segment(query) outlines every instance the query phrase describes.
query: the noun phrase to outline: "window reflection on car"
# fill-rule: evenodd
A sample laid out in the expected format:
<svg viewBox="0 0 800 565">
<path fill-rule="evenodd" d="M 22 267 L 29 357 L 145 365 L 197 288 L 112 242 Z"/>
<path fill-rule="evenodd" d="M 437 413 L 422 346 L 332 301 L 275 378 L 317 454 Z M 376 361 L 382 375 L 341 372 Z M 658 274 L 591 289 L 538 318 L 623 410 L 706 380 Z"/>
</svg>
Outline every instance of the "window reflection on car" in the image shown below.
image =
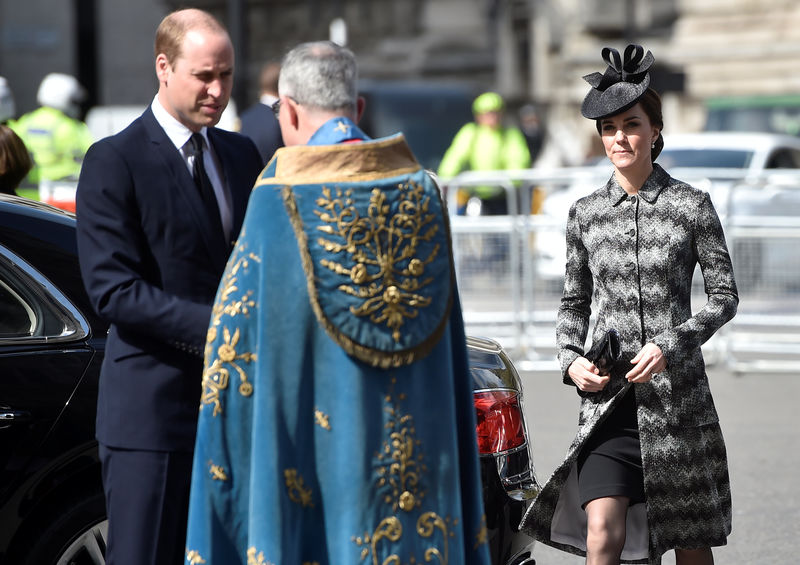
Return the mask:
<svg viewBox="0 0 800 565">
<path fill-rule="evenodd" d="M 753 151 L 745 151 L 718 149 L 697 150 L 693 149 L 681 149 L 669 150 L 665 148 L 657 161 L 667 170 L 678 167 L 699 167 L 722 168 L 747 168 L 753 157 Z"/>
<path fill-rule="evenodd" d="M 800 168 L 800 137 L 786 135 L 752 132 L 701 132 L 692 133 L 664 134 L 664 148 L 656 161 L 669 172 L 677 168 L 721 168 L 744 169 L 748 175 L 756 175 L 770 169 Z"/>
</svg>

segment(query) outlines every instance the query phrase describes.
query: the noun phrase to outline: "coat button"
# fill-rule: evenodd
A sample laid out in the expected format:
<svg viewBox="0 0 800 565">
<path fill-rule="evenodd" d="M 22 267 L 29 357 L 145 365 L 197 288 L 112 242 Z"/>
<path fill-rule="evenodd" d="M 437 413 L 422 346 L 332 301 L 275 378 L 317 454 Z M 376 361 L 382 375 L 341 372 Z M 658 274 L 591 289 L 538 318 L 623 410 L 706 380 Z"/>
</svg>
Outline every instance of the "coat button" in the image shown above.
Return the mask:
<svg viewBox="0 0 800 565">
<path fill-rule="evenodd" d="M 632 237 L 634 236 L 636 232 L 635 231 L 634 229 L 630 229 L 628 232 L 628 235 Z"/>
</svg>

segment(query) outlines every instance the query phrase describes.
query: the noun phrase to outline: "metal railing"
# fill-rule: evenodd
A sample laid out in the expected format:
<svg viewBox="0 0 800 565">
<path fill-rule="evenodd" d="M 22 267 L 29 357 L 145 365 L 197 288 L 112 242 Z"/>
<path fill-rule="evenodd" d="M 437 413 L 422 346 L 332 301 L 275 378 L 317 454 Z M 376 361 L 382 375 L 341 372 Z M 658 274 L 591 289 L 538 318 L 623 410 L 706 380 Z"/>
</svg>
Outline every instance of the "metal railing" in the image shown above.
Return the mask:
<svg viewBox="0 0 800 565">
<path fill-rule="evenodd" d="M 465 173 L 441 183 L 450 211 L 456 269 L 467 332 L 494 338 L 507 348 L 521 369 L 556 369 L 555 321 L 562 290 L 565 246 L 564 232 L 569 203 L 605 184 L 611 169 L 589 168 Z M 710 193 L 722 221 L 734 265 L 740 297 L 739 313 L 703 347 L 708 364 L 723 364 L 734 372 L 767 371 L 792 372 L 800 358 L 800 170 L 782 170 L 755 177 L 730 169 L 684 169 L 670 174 Z M 488 185 L 501 186 L 508 198 L 508 216 L 456 216 L 454 189 Z M 698 268 L 693 284 L 693 306 L 697 309 L 705 303 L 702 276 Z M 546 192 L 543 214 L 529 214 L 533 187 Z"/>
</svg>

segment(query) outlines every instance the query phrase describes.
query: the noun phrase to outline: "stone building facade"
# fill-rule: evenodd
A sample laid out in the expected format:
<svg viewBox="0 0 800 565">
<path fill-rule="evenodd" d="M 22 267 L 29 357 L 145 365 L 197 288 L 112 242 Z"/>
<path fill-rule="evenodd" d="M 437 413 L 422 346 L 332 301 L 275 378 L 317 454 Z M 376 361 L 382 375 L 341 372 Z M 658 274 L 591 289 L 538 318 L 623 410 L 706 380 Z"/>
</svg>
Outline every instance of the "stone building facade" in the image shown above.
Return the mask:
<svg viewBox="0 0 800 565">
<path fill-rule="evenodd" d="M 238 76 L 234 94 L 239 109 L 255 101 L 259 66 L 301 41 L 328 38 L 333 20 L 345 22 L 347 43 L 359 56 L 362 76 L 381 79 L 423 79 L 464 83 L 479 88 L 498 90 L 514 104 L 533 103 L 541 110 L 565 164 L 576 164 L 588 150 L 593 127 L 579 116 L 578 106 L 588 87 L 580 76 L 602 68 L 599 52 L 605 44 L 622 49 L 629 41 L 640 43 L 652 50 L 658 63 L 653 82 L 664 94 L 666 131 L 688 131 L 703 128 L 706 100 L 733 96 L 798 95 L 800 87 L 800 21 L 800 4 L 793 0 L 495 0 L 195 0 L 194 5 L 212 11 L 229 26 L 237 48 Z M 155 90 L 152 47 L 154 27 L 168 11 L 187 4 L 173 0 L 74 0 L 70 2 L 0 0 L 0 74 L 10 80 L 21 112 L 34 108 L 37 84 L 49 70 L 77 74 L 90 89 L 93 104 L 148 104 Z"/>
</svg>

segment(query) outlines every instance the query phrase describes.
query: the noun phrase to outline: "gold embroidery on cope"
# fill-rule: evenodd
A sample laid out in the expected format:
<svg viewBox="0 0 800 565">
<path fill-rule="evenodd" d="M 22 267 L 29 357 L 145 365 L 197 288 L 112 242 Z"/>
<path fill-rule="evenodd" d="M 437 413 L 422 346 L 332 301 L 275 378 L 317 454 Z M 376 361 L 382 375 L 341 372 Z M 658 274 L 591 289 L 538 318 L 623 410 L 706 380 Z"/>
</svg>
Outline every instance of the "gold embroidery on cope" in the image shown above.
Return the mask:
<svg viewBox="0 0 800 565">
<path fill-rule="evenodd" d="M 314 415 L 315 419 L 315 423 L 324 429 L 329 431 L 332 429 L 329 420 L 329 415 L 325 413 L 318 409 L 315 409 L 315 413 Z"/>
<path fill-rule="evenodd" d="M 236 346 L 240 337 L 240 333 L 238 327 L 232 336 L 227 327 L 223 327 L 223 343 L 217 349 L 217 355 L 212 364 L 203 371 L 203 392 L 201 400 L 203 404 L 214 404 L 213 416 L 217 416 L 222 410 L 219 391 L 227 389 L 232 368 L 240 377 L 239 393 L 243 396 L 247 397 L 252 394 L 253 388 L 243 367 L 235 361 L 239 360 L 249 363 L 256 359 L 256 354 L 248 352 L 237 353 Z"/>
<path fill-rule="evenodd" d="M 352 190 L 323 188 L 317 204 L 321 210 L 314 210 L 315 214 L 326 224 L 316 228 L 327 235 L 319 238 L 318 243 L 331 253 L 345 257 L 356 263 L 351 267 L 344 266 L 340 260 L 324 259 L 319 262 L 322 266 L 343 277 L 348 277 L 352 284 L 341 283 L 338 290 L 363 300 L 360 304 L 349 309 L 358 317 L 368 316 L 374 324 L 384 324 L 391 329 L 393 339 L 398 343 L 404 321 L 418 316 L 420 309 L 431 304 L 431 298 L 419 294 L 419 290 L 430 284 L 433 277 L 423 278 L 425 267 L 436 258 L 440 247 L 437 243 L 427 257 L 416 257 L 419 243 L 432 240 L 438 230 L 434 214 L 429 213 L 430 198 L 424 196 L 424 187 L 416 182 L 397 185 L 402 195 L 397 214 L 391 215 L 385 194 L 379 189 L 372 190 L 367 216 L 361 217 L 352 200 Z"/>
<path fill-rule="evenodd" d="M 396 517 L 392 516 L 383 519 L 372 534 L 367 533 L 363 536 L 353 537 L 352 541 L 362 548 L 359 559 L 363 561 L 372 554 L 372 565 L 387 564 L 401 564 L 401 556 L 397 554 L 391 554 L 381 561 L 379 556 L 381 542 L 385 540 L 389 542 L 398 542 L 403 536 L 402 522 Z M 455 534 L 450 528 L 449 520 L 444 520 L 434 512 L 426 512 L 419 517 L 416 524 L 416 533 L 422 538 L 432 538 L 437 531 L 441 534 L 443 547 L 432 546 L 425 549 L 424 556 L 424 562 L 432 562 L 434 558 L 442 565 L 448 565 L 449 558 L 448 538 L 454 538 Z M 409 558 L 409 563 L 423 562 L 413 556 Z"/>
<path fill-rule="evenodd" d="M 189 550 L 186 554 L 186 559 L 190 565 L 197 565 L 204 564 L 207 562 L 200 555 L 196 550 Z"/>
<path fill-rule="evenodd" d="M 240 333 L 238 328 L 231 334 L 230 330 L 223 322 L 223 317 L 234 318 L 241 315 L 248 316 L 252 310 L 256 310 L 256 304 L 252 297 L 253 291 L 249 290 L 239 294 L 238 277 L 240 271 L 249 269 L 250 262 L 260 262 L 260 258 L 252 253 L 246 253 L 245 246 L 241 244 L 235 251 L 223 278 L 218 298 L 212 308 L 212 315 L 205 350 L 206 366 L 203 371 L 201 405 L 213 405 L 213 417 L 223 412 L 220 393 L 228 388 L 232 370 L 239 376 L 240 382 L 238 390 L 241 395 L 247 397 L 252 395 L 253 388 L 242 363 L 249 363 L 256 360 L 256 354 L 251 352 L 239 352 L 236 348 L 240 338 Z M 223 342 L 214 350 L 214 344 L 217 340 L 220 326 L 222 330 Z"/>
<path fill-rule="evenodd" d="M 335 130 L 339 131 L 347 135 L 349 135 L 349 134 L 351 127 L 343 122 L 344 121 L 338 121 Z"/>
<path fill-rule="evenodd" d="M 313 311 L 328 335 L 342 347 L 345 352 L 373 366 L 387 369 L 406 365 L 427 354 L 435 345 L 445 330 L 453 298 L 453 294 L 448 292 L 446 309 L 436 328 L 428 338 L 417 346 L 402 351 L 392 352 L 381 351 L 361 344 L 350 338 L 333 325 L 324 313 L 320 304 L 315 281 L 317 277 L 308 246 L 308 239 L 297 206 L 291 186 L 274 186 L 281 191 L 288 215 L 297 239 L 303 270 L 306 275 L 308 292 Z M 444 230 L 447 241 L 447 259 L 450 266 L 450 279 L 454 280 L 455 276 L 451 259 L 451 243 L 449 230 Z M 315 146 L 318 148 L 335 148 L 341 146 Z M 414 262 L 413 270 L 419 273 L 419 266 Z M 449 225 L 446 213 L 444 219 L 445 226 Z M 305 148 L 313 148 L 314 146 L 301 146 Z M 309 166 L 313 165 L 313 161 L 308 161 Z M 438 192 L 434 198 L 439 198 Z M 440 198 L 439 204 L 443 206 Z"/>
<path fill-rule="evenodd" d="M 386 424 L 386 428 L 390 430 L 389 439 L 384 445 L 383 453 L 378 453 L 377 458 L 381 465 L 378 469 L 381 486 L 387 483 L 391 490 L 384 495 L 385 503 L 390 504 L 394 512 L 401 510 L 409 512 L 420 506 L 426 493 L 420 489 L 420 474 L 428 471 L 423 462 L 424 457 L 421 453 L 415 456 L 415 448 L 421 444 L 415 437 L 416 431 L 413 425 L 413 418 L 409 415 L 401 413 L 397 404 L 393 404 L 390 395 L 387 399 L 388 406 L 384 409 L 390 417 Z M 404 399 L 404 395 L 400 395 L 400 400 Z"/>
<path fill-rule="evenodd" d="M 263 551 L 257 553 L 257 549 L 254 547 L 250 547 L 247 551 L 247 565 L 274 565 L 270 562 L 264 559 Z"/>
<path fill-rule="evenodd" d="M 219 465 L 215 465 L 212 461 L 208 461 L 209 468 L 209 472 L 211 476 L 212 480 L 226 481 L 228 478 L 225 469 Z"/>
<path fill-rule="evenodd" d="M 303 479 L 299 475 L 296 469 L 286 469 L 284 472 L 285 482 L 290 500 L 304 507 L 314 507 L 312 499 L 312 493 L 310 489 L 305 487 Z"/>
<path fill-rule="evenodd" d="M 400 516 L 409 515 L 421 508 L 426 493 L 422 488 L 427 470 L 422 453 L 414 454 L 421 449 L 421 442 L 417 439 L 412 416 L 401 411 L 400 402 L 406 399 L 402 393 L 396 399 L 390 394 L 385 397 L 387 420 L 385 425 L 388 435 L 381 452 L 375 454 L 378 464 L 376 486 L 384 503 L 396 514 L 383 518 L 373 532 L 350 538 L 361 550 L 360 556 L 361 562 L 371 556 L 373 565 L 401 564 L 402 559 L 400 555 L 393 553 L 380 560 L 382 544 L 399 542 L 404 534 Z M 454 529 L 458 524 L 458 520 L 452 520 L 448 517 L 444 518 L 434 511 L 424 511 L 417 517 L 415 532 L 420 538 L 430 541 L 424 553 L 424 562 L 431 562 L 435 559 L 442 565 L 449 563 L 449 539 L 456 536 Z M 415 556 L 409 556 L 409 563 L 422 562 Z M 393 378 L 391 382 L 392 390 L 397 380 Z"/>
<path fill-rule="evenodd" d="M 474 547 L 476 550 L 480 545 L 488 543 L 488 532 L 485 514 L 481 518 L 481 522 L 478 533 L 476 535 L 476 541 Z"/>
</svg>

